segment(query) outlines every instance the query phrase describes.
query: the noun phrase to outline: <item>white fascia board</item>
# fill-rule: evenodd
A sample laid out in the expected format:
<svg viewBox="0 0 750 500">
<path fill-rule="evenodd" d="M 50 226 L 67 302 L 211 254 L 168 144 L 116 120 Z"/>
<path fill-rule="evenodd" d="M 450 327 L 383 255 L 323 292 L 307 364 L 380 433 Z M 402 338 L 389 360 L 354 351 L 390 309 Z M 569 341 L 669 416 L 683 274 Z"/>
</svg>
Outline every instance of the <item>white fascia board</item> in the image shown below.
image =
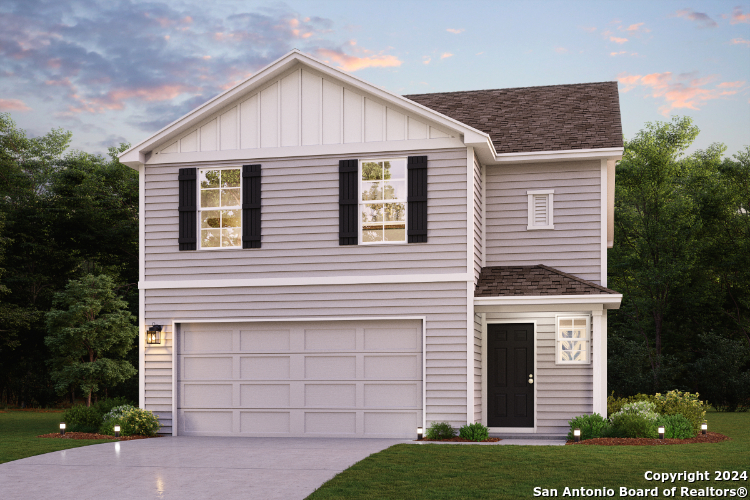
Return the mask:
<svg viewBox="0 0 750 500">
<path fill-rule="evenodd" d="M 550 151 L 507 153 L 497 154 L 493 160 L 488 163 L 493 164 L 536 162 L 558 161 L 607 159 L 618 160 L 622 158 L 624 148 L 609 148 L 579 149 L 559 151 Z"/>
<path fill-rule="evenodd" d="M 404 141 L 391 141 L 326 145 L 289 146 L 285 147 L 260 148 L 240 150 L 205 151 L 184 153 L 175 153 L 152 155 L 148 161 L 148 165 L 160 164 L 213 162 L 230 161 L 244 161 L 250 158 L 257 160 L 269 158 L 287 158 L 296 157 L 346 155 L 388 152 L 400 152 L 406 150 L 429 149 L 443 149 L 464 147 L 463 141 L 456 138 L 442 138 L 440 139 L 427 139 Z"/>
<path fill-rule="evenodd" d="M 296 64 L 300 63 L 363 92 L 368 93 L 385 101 L 452 130 L 462 135 L 483 136 L 491 143 L 489 135 L 401 96 L 386 91 L 317 60 L 295 49 L 284 56 L 268 65 L 249 78 L 203 104 L 163 128 L 155 134 L 119 155 L 121 162 L 133 163 L 137 161 L 144 163 L 143 155 L 157 144 L 164 141 L 169 137 L 186 131 L 208 115 L 220 109 L 234 99 L 249 92 L 263 83 L 279 76 Z"/>
<path fill-rule="evenodd" d="M 345 276 L 322 277 L 272 278 L 196 280 L 140 281 L 138 286 L 140 290 L 155 289 L 215 288 L 248 287 L 297 286 L 328 285 L 386 284 L 411 283 L 428 283 L 461 282 L 473 281 L 473 275 L 468 273 L 436 273 L 434 274 L 402 275 Z"/>
<path fill-rule="evenodd" d="M 593 295 L 566 295 L 518 296 L 478 297 L 474 297 L 474 306 L 490 306 L 497 305 L 502 306 L 525 305 L 569 305 L 602 304 L 605 309 L 619 309 L 622 299 L 622 294 L 597 294 Z"/>
</svg>

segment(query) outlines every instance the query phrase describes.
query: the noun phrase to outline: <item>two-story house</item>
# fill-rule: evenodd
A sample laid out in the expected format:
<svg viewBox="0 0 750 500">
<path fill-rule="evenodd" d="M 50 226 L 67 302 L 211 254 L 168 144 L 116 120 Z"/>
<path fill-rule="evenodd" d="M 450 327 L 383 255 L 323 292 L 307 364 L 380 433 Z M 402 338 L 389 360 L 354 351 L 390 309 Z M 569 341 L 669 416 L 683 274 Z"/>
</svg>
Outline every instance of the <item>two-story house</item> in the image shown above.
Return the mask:
<svg viewBox="0 0 750 500">
<path fill-rule="evenodd" d="M 331 67 L 295 50 L 123 153 L 119 160 L 140 172 L 140 406 L 158 413 L 166 431 L 178 435 L 415 437 L 417 427 L 444 420 L 456 427 L 478 420 L 495 432 L 564 434 L 571 416 L 606 411 L 606 349 L 607 309 L 620 307 L 621 295 L 606 288 L 606 253 L 613 240 L 614 165 L 624 152 L 616 82 L 398 96 Z M 146 331 L 161 326 L 159 344 Z"/>
</svg>

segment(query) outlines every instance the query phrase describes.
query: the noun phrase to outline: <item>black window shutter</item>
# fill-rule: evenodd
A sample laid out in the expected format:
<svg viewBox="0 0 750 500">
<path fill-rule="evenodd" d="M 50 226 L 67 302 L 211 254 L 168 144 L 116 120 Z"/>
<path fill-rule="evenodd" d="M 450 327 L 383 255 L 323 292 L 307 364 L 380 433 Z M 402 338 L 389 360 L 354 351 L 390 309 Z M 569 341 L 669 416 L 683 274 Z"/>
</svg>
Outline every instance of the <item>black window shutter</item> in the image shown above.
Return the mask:
<svg viewBox="0 0 750 500">
<path fill-rule="evenodd" d="M 357 216 L 358 196 L 358 160 L 339 160 L 340 187 L 339 240 L 340 245 L 358 245 L 358 220 Z"/>
<path fill-rule="evenodd" d="M 179 250 L 196 250 L 197 238 L 196 234 L 197 230 L 197 219 L 196 215 L 197 207 L 197 201 L 196 168 L 180 168 L 178 177 L 179 183 L 179 231 L 178 236 Z"/>
<path fill-rule="evenodd" d="M 408 243 L 422 243 L 427 242 L 427 156 L 410 156 L 407 163 L 408 177 L 408 193 L 407 197 L 408 211 Z"/>
<path fill-rule="evenodd" d="M 243 165 L 243 189 L 242 198 L 243 220 L 243 249 L 261 248 L 261 165 Z"/>
</svg>

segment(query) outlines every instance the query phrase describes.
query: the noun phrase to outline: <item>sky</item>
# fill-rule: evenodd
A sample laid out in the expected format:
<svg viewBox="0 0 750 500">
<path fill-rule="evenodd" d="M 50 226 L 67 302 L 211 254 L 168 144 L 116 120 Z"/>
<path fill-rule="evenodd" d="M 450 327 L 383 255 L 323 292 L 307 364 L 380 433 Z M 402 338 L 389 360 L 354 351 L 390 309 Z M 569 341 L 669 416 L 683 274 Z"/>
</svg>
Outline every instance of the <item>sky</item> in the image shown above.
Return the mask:
<svg viewBox="0 0 750 500">
<path fill-rule="evenodd" d="M 295 48 L 392 93 L 404 94 L 618 81 L 624 138 L 629 141 L 649 122 L 668 121 L 674 116 L 690 116 L 701 131 L 691 151 L 719 142 L 726 145 L 729 157 L 750 144 L 750 4 L 734 1 L 625 1 L 603 0 L 530 1 L 322 0 L 276 2 L 219 0 L 141 1 L 129 0 L 0 0 L 0 112 L 6 112 L 33 138 L 58 127 L 73 132 L 72 148 L 98 154 L 123 142 L 136 144 L 221 92 L 227 90 Z"/>
</svg>

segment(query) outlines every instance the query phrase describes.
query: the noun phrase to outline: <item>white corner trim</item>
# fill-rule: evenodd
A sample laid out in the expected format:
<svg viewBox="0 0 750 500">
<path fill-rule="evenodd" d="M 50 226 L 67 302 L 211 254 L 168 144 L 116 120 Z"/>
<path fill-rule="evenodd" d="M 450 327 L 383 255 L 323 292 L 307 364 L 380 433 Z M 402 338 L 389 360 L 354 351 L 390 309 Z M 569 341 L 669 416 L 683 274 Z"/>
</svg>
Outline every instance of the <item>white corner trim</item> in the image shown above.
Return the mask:
<svg viewBox="0 0 750 500">
<path fill-rule="evenodd" d="M 327 285 L 385 284 L 412 283 L 466 282 L 474 279 L 470 273 L 448 273 L 442 274 L 436 273 L 434 274 L 399 275 L 347 276 L 280 278 L 228 279 L 194 280 L 144 281 L 139 281 L 139 289 L 143 290 L 154 289 L 218 288 L 243 287 L 294 286 Z"/>
<path fill-rule="evenodd" d="M 484 297 L 474 297 L 474 306 L 500 305 L 504 306 L 523 305 L 564 305 L 568 304 L 573 305 L 602 304 L 605 309 L 618 309 L 623 298 L 622 294 L 592 294 L 590 295 L 570 295 L 510 296 Z"/>
<path fill-rule="evenodd" d="M 139 290 L 138 329 L 138 345 L 139 349 L 138 354 L 139 400 L 138 400 L 139 408 L 145 409 L 145 353 L 146 349 L 145 338 L 145 292 Z M 145 166 L 141 163 L 138 168 L 139 186 L 139 232 L 138 236 L 139 242 L 139 282 L 145 279 L 145 174 Z"/>
<path fill-rule="evenodd" d="M 475 202 L 474 179 L 475 160 L 473 147 L 467 147 L 466 175 L 467 187 L 466 233 L 467 237 L 466 243 L 467 259 L 467 276 L 471 276 L 471 280 L 467 282 L 467 303 L 466 316 L 467 320 L 466 352 L 466 424 L 472 424 L 474 419 L 474 410 L 473 406 L 474 396 L 473 386 L 474 360 L 473 344 L 474 334 L 474 317 L 473 298 L 475 286 L 474 265 L 474 212 L 476 208 Z"/>
<path fill-rule="evenodd" d="M 607 286 L 607 246 L 608 224 L 608 202 L 607 198 L 608 188 L 608 160 L 602 158 L 600 166 L 601 170 L 600 187 L 600 217 L 601 221 L 600 254 L 600 282 L 601 286 Z"/>
</svg>

